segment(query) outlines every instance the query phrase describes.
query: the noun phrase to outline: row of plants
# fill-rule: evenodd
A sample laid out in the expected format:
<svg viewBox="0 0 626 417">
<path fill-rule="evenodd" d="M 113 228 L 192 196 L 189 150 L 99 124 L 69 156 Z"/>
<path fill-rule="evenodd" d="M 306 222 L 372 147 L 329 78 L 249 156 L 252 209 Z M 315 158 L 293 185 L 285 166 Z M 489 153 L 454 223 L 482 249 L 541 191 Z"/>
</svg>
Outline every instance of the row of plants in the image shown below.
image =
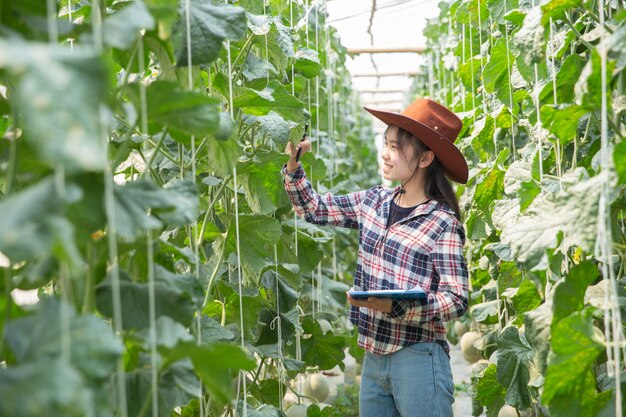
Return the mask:
<svg viewBox="0 0 626 417">
<path fill-rule="evenodd" d="M 317 153 L 303 156 L 303 163 L 320 192 L 344 193 L 374 185 L 377 163 L 370 124 L 361 111 L 354 112 L 349 76 L 345 68 L 346 51 L 327 22 L 322 4 L 297 1 L 124 0 L 1 1 L 0 10 L 0 251 L 3 255 L 0 306 L 0 415 L 41 416 L 139 416 L 282 415 L 282 393 L 293 390 L 301 402 L 304 394 L 287 382 L 311 367 L 325 371 L 343 364 L 346 347 L 357 357 L 352 331 L 339 317 L 355 265 L 357 235 L 344 230 L 323 229 L 296 220 L 282 184 L 281 170 L 287 140 L 300 141 L 307 123 Z M 15 305 L 11 294 L 15 290 L 36 290 L 40 301 L 33 306 Z M 332 408 L 310 407 L 309 415 L 334 415 Z M 333 323 L 331 331 L 320 326 L 324 319 Z"/>
<path fill-rule="evenodd" d="M 626 383 L 624 337 L 625 297 L 626 235 L 625 230 L 626 96 L 625 74 L 626 14 L 623 3 L 584 0 L 535 2 L 512 0 L 458 0 L 440 4 L 441 14 L 426 27 L 428 60 L 413 85 L 413 95 L 432 95 L 453 108 L 465 121 L 459 144 L 470 165 L 470 182 L 457 189 L 463 208 L 468 239 L 467 255 L 471 280 L 470 311 L 465 321 L 469 329 L 450 325 L 450 339 L 459 339 L 468 362 L 477 362 L 471 385 L 474 415 L 501 416 L 621 416 L 616 398 L 616 379 L 621 385 L 622 411 L 625 405 Z M 608 233 L 610 256 L 601 250 Z M 607 126 L 606 145 L 602 141 L 602 122 Z M 606 76 L 606 96 L 602 88 L 603 71 Z M 606 118 L 602 113 L 603 101 L 607 107 Z M 620 364 L 615 375 L 614 359 Z M 611 341 L 622 339 L 617 348 Z"/>
</svg>

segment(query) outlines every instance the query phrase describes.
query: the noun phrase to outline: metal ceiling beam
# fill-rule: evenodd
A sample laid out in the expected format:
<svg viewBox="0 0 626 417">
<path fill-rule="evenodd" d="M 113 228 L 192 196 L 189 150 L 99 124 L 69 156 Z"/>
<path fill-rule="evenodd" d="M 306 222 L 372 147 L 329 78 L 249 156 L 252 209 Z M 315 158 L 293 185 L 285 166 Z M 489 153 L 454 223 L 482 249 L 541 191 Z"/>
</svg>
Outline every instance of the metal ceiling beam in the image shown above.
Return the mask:
<svg viewBox="0 0 626 417">
<path fill-rule="evenodd" d="M 406 89 L 372 89 L 368 90 L 356 90 L 360 93 L 367 94 L 387 94 L 402 93 L 406 93 Z"/>
<path fill-rule="evenodd" d="M 352 77 L 377 77 L 398 76 L 407 76 L 405 77 L 415 76 L 419 74 L 416 72 L 390 72 L 388 73 L 363 73 L 351 74 Z"/>
<path fill-rule="evenodd" d="M 416 53 L 420 54 L 424 52 L 425 48 L 423 47 L 367 47 L 363 48 L 348 48 L 348 54 L 365 54 L 388 53 Z"/>
<path fill-rule="evenodd" d="M 379 104 L 396 103 L 400 104 L 405 100 L 403 99 L 386 99 L 384 100 L 364 100 L 364 103 L 369 104 Z"/>
</svg>

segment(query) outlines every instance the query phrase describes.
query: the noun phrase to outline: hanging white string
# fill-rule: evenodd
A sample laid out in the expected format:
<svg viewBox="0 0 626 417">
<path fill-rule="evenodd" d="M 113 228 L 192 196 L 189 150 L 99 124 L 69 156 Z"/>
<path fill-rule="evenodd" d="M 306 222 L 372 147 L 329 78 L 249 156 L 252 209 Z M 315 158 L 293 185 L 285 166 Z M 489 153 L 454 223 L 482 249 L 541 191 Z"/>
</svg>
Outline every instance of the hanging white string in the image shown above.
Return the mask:
<svg viewBox="0 0 626 417">
<path fill-rule="evenodd" d="M 556 67 L 555 63 L 556 57 L 556 53 L 554 48 L 553 29 L 553 20 L 554 19 L 550 18 L 549 29 L 549 41 L 551 52 L 552 75 L 553 93 L 553 102 L 556 107 L 557 103 L 557 92 L 556 71 Z M 562 168 L 560 148 L 560 140 L 558 136 L 555 136 L 556 143 L 555 147 L 556 159 L 557 170 L 557 174 L 559 181 L 559 188 L 562 189 Z"/>
<path fill-rule="evenodd" d="M 608 361 L 607 366 L 608 374 L 615 379 L 615 409 L 618 416 L 622 416 L 621 373 L 622 369 L 620 353 L 626 354 L 626 345 L 623 344 L 624 338 L 618 294 L 617 278 L 612 263 L 613 254 L 612 250 L 611 203 L 611 177 L 610 173 L 612 161 L 612 157 L 609 146 L 608 135 L 607 83 L 606 42 L 600 42 L 598 49 L 601 60 L 601 95 L 602 99 L 601 108 L 601 164 L 604 177 L 600 201 L 599 235 L 602 241 L 602 254 L 603 274 L 605 282 L 605 312 L 606 350 Z M 604 0 L 600 0 L 598 5 L 601 28 L 605 26 L 604 18 Z M 610 309 L 610 321 L 607 314 Z"/>
<path fill-rule="evenodd" d="M 462 24 L 462 63 L 464 64 L 466 60 L 466 33 L 465 24 Z M 465 86 L 463 82 L 461 80 L 460 84 L 461 88 L 462 106 L 463 112 L 467 111 L 466 110 L 466 99 Z"/>
<path fill-rule="evenodd" d="M 148 282 L 149 304 L 149 341 L 150 349 L 152 413 L 152 417 L 158 417 L 158 365 L 156 345 L 156 307 L 155 292 L 154 269 L 154 261 L 153 240 L 152 231 L 148 229 L 147 234 Z M 138 41 L 138 56 L 139 70 L 141 77 L 139 84 L 140 98 L 140 106 L 141 132 L 146 135 L 148 130 L 146 86 L 144 80 L 146 70 L 144 52 L 144 44 L 143 33 L 140 33 Z M 144 147 L 147 147 L 147 142 L 144 142 Z M 146 169 L 150 169 L 149 165 Z"/>
<path fill-rule="evenodd" d="M 472 102 L 473 118 L 474 124 L 476 121 L 476 112 L 475 95 L 476 91 L 475 84 L 474 66 L 473 61 L 474 58 L 473 47 L 472 20 L 472 15 L 470 12 L 469 23 L 469 36 L 470 40 L 469 44 L 470 48 L 470 66 L 471 74 L 472 96 Z"/>
<path fill-rule="evenodd" d="M 481 11 L 481 7 L 480 0 L 477 0 L 478 8 L 477 6 L 478 12 L 478 24 L 479 46 L 480 68 L 481 82 L 484 82 L 484 68 L 482 56 L 483 56 L 482 51 L 483 44 L 482 39 L 482 26 Z M 485 115 L 488 113 L 487 106 L 487 102 L 485 89 L 483 84 L 482 92 L 483 102 L 483 111 Z M 494 145 L 496 145 L 495 142 L 495 137 L 494 140 Z M 497 153 L 497 147 L 496 149 L 496 155 Z"/>
<path fill-rule="evenodd" d="M 59 284 L 61 291 L 61 301 L 59 311 L 60 335 L 61 358 L 65 362 L 71 361 L 71 334 L 70 295 L 71 287 L 69 281 L 69 273 L 67 265 L 65 261 L 60 261 L 59 270 Z M 58 35 L 56 2 L 53 0 L 47 0 L 46 7 L 49 44 L 51 49 L 57 47 L 59 42 Z M 55 167 L 55 191 L 59 200 L 63 205 L 66 199 L 65 171 L 63 163 L 58 163 Z"/>
<path fill-rule="evenodd" d="M 188 89 L 193 91 L 193 53 L 191 39 L 191 21 L 190 0 L 185 0 L 185 23 L 186 35 L 187 65 Z M 199 245 L 201 241 L 201 237 L 196 235 L 199 233 L 197 225 L 197 219 L 193 220 L 189 234 L 189 245 L 194 254 L 194 274 L 197 281 L 200 281 Z M 196 150 L 195 135 L 191 135 L 191 149 L 192 181 L 196 184 L 197 169 L 196 164 Z M 202 345 L 202 310 L 196 311 L 196 344 Z M 201 380 L 199 386 L 199 397 L 198 395 L 200 417 L 204 417 L 205 413 L 204 400 L 204 387 Z M 184 146 L 178 149 L 184 150 Z"/>
<path fill-rule="evenodd" d="M 331 75 L 335 73 L 331 70 L 332 65 L 331 61 L 333 57 L 331 54 L 331 45 L 330 40 L 329 25 L 326 20 L 328 18 L 327 7 L 327 0 L 323 0 L 325 21 L 324 29 L 325 41 L 326 63 L 326 82 L 328 105 L 328 139 L 335 138 L 334 115 L 335 107 L 334 88 L 332 76 Z M 334 186 L 334 179 L 336 171 L 337 171 L 336 146 L 330 146 L 331 152 L 331 165 L 330 180 L 331 190 Z M 336 233 L 332 242 L 332 258 L 333 280 L 337 280 L 337 266 L 336 243 Z M 319 289 L 322 291 L 323 287 Z"/>
<path fill-rule="evenodd" d="M 275 243 L 274 248 L 275 276 L 275 284 L 276 306 L 277 313 L 276 317 L 272 322 L 270 327 L 272 331 L 275 327 L 277 330 L 277 342 L 278 358 L 277 362 L 278 384 L 278 389 L 279 407 L 281 411 L 283 408 L 283 401 L 284 395 L 283 384 L 285 381 L 285 376 L 284 359 L 282 347 L 282 321 L 280 313 L 280 293 L 279 280 L 278 263 L 277 246 Z"/>
<path fill-rule="evenodd" d="M 539 83 L 538 70 L 538 65 L 535 61 L 534 66 L 534 80 L 535 100 L 537 120 L 536 126 L 537 142 L 537 150 L 539 166 L 540 185 L 543 181 L 543 169 L 542 146 L 542 127 L 540 111 L 540 90 L 538 87 Z M 535 0 L 531 3 L 535 6 Z"/>
<path fill-rule="evenodd" d="M 291 81 L 292 95 L 295 95 L 295 65 L 296 64 L 292 63 L 291 70 Z M 293 0 L 289 0 L 290 18 L 290 26 L 292 30 L 294 29 L 293 14 Z"/>
<path fill-rule="evenodd" d="M 237 169 L 235 165 L 233 168 L 234 192 L 235 218 L 236 234 L 236 246 L 237 256 L 238 278 L 239 304 L 241 340 L 241 346 L 242 350 L 245 350 L 245 335 L 243 311 L 243 293 L 242 280 L 241 253 L 240 244 L 239 221 L 238 198 Z M 240 376 L 243 388 L 243 415 L 247 417 L 247 387 L 245 370 L 240 370 Z"/>
<path fill-rule="evenodd" d="M 454 78 L 455 71 L 454 67 L 453 67 L 449 69 L 450 77 L 450 103 L 453 104 L 454 100 L 454 89 L 455 91 Z M 450 40 L 453 35 L 452 30 L 452 18 L 449 18 L 448 25 L 448 40 L 449 38 Z"/>
<path fill-rule="evenodd" d="M 117 239 L 117 228 L 115 212 L 115 202 L 113 188 L 113 174 L 107 159 L 107 152 L 103 152 L 104 179 L 105 197 L 105 209 L 108 227 L 107 233 L 108 237 L 109 263 L 108 267 L 111 278 L 113 313 L 113 326 L 115 333 L 121 337 L 123 332 L 119 265 Z M 117 362 L 116 381 L 118 410 L 120 417 L 127 417 L 126 379 L 123 360 L 120 356 Z M 102 18 L 99 0 L 92 0 L 92 23 L 94 42 L 95 53 L 102 53 L 103 47 Z M 104 143 L 104 149 L 108 149 L 108 134 L 105 120 L 107 111 L 101 106 L 100 113 L 100 134 Z"/>
<path fill-rule="evenodd" d="M 505 39 L 507 62 L 508 88 L 509 88 L 509 106 L 511 125 L 511 142 L 513 162 L 516 160 L 515 130 L 515 124 L 513 112 L 513 87 L 511 77 L 511 68 L 509 47 L 509 43 L 508 22 L 506 21 L 504 22 L 505 30 Z M 507 15 L 507 6 L 505 0 L 504 5 L 504 14 Z"/>
<path fill-rule="evenodd" d="M 71 0 L 69 0 L 67 1 L 68 7 L 68 19 L 70 23 L 71 25 L 72 23 L 73 25 Z M 68 40 L 70 44 L 70 51 L 73 52 L 73 48 L 74 40 L 73 38 L 68 38 Z"/>
<path fill-rule="evenodd" d="M 269 56 L 268 31 L 266 31 L 264 35 L 265 49 L 265 57 L 266 65 L 265 63 L 266 71 L 266 75 L 267 83 L 269 83 L 270 76 L 269 63 Z M 267 18 L 270 26 L 271 28 L 271 21 L 270 16 L 267 15 L 266 8 L 266 0 L 263 0 L 263 14 L 265 18 Z"/>
<path fill-rule="evenodd" d="M 156 311 L 154 266 L 153 239 L 151 230 L 147 231 L 147 247 L 148 267 L 149 311 L 150 328 L 149 332 L 151 373 L 152 417 L 159 417 L 158 388 L 158 366 L 156 344 L 157 335 L 156 332 Z"/>
<path fill-rule="evenodd" d="M 434 73 L 433 61 L 434 59 L 432 53 L 431 53 L 428 58 L 428 66 L 429 64 L 428 76 L 429 92 L 429 96 L 433 99 L 435 98 L 434 93 L 434 88 L 433 71 Z"/>
</svg>

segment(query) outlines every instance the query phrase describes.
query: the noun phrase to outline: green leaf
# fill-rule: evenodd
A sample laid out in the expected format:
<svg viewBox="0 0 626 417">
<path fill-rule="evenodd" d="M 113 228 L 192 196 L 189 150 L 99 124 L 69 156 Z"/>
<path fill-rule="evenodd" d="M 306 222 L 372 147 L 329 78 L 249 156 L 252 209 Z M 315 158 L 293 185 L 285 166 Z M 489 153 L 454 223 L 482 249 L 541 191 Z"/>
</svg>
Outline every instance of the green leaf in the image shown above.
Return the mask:
<svg viewBox="0 0 626 417">
<path fill-rule="evenodd" d="M 185 326 L 189 326 L 196 311 L 201 305 L 203 296 L 202 289 L 194 277 L 187 275 L 176 275 L 166 270 L 159 265 L 155 265 L 155 294 L 156 318 L 167 316 Z M 124 329 L 140 329 L 149 327 L 149 290 L 148 283 L 133 282 L 125 273 L 121 272 L 120 285 L 122 308 L 122 320 Z M 109 275 L 105 280 L 96 287 L 96 304 L 99 311 L 107 317 L 112 317 L 113 313 L 112 306 L 112 279 Z"/>
<path fill-rule="evenodd" d="M 254 342 L 255 346 L 268 345 L 272 345 L 278 343 L 278 321 L 275 321 L 277 315 L 275 311 L 265 308 L 260 311 L 257 320 L 257 336 Z M 280 327 L 281 329 L 282 341 L 287 341 L 292 337 L 295 332 L 295 327 L 286 317 L 281 314 Z"/>
<path fill-rule="evenodd" d="M 499 338 L 498 345 L 497 378 L 501 385 L 506 388 L 505 400 L 507 404 L 519 409 L 524 409 L 530 406 L 532 400 L 528 385 L 530 378 L 530 370 L 533 354 L 532 348 L 528 343 L 523 335 L 519 333 L 517 328 L 513 326 L 509 326 L 503 330 Z"/>
<path fill-rule="evenodd" d="M 7 416 L 34 417 L 48 416 L 53 417 L 82 417 L 96 414 L 93 406 L 94 392 L 89 387 L 79 371 L 59 358 L 47 358 L 34 362 L 30 362 L 16 367 L 0 368 L 0 395 L 2 399 L 0 403 L 0 415 Z"/>
<path fill-rule="evenodd" d="M 542 303 L 542 299 L 541 295 L 531 280 L 523 280 L 515 295 L 511 297 L 516 313 L 515 323 L 521 325 L 524 318 L 524 313 L 535 309 Z"/>
<path fill-rule="evenodd" d="M 156 320 L 155 327 L 155 340 L 157 348 L 173 349 L 177 344 L 196 340 L 191 335 L 184 326 L 167 316 L 161 316 Z M 146 328 L 137 333 L 143 338 L 143 346 L 146 350 L 150 350 L 150 329 Z"/>
<path fill-rule="evenodd" d="M 505 11 L 510 11 L 518 7 L 518 0 L 513 0 L 497 1 L 491 0 L 486 2 L 489 10 L 489 13 L 493 20 L 499 24 L 505 24 L 504 19 Z"/>
<path fill-rule="evenodd" d="M 105 141 L 102 135 L 103 124 L 101 114 L 108 88 L 109 76 L 100 56 L 77 46 L 71 53 L 67 48 L 51 48 L 46 45 L 27 43 L 13 40 L 9 42 L 0 41 L 0 69 L 6 69 L 17 86 L 12 102 L 20 116 L 26 140 L 30 142 L 42 160 L 52 167 L 61 165 L 65 167 L 66 172 L 89 171 L 101 171 L 105 165 Z"/>
<path fill-rule="evenodd" d="M 474 124 L 472 133 L 469 138 L 473 150 L 479 157 L 482 162 L 486 162 L 495 151 L 494 144 L 495 121 L 493 117 L 487 116 L 484 118 L 478 119 Z"/>
<path fill-rule="evenodd" d="M 197 216 L 197 197 L 195 186 L 189 182 L 182 182 L 174 183 L 167 188 L 161 188 L 149 181 L 139 180 L 120 186 L 116 184 L 114 188 L 115 202 L 115 212 L 118 234 L 129 239 L 135 238 L 147 230 L 162 227 L 163 223 L 159 219 L 174 225 L 183 225 L 191 223 Z"/>
<path fill-rule="evenodd" d="M 203 169 L 214 172 L 219 176 L 226 177 L 233 175 L 234 169 L 241 152 L 238 142 L 234 139 L 225 141 L 217 140 L 209 136 L 206 141 L 207 154 L 206 166 L 202 165 Z"/>
<path fill-rule="evenodd" d="M 79 370 L 84 377 L 97 381 L 105 379 L 114 371 L 117 359 L 122 355 L 122 346 L 107 324 L 102 320 L 90 315 L 77 316 L 72 306 L 67 305 L 56 299 L 43 299 L 38 303 L 35 314 L 12 321 L 7 324 L 6 340 L 19 364 L 33 363 L 42 360 L 50 360 L 61 356 L 63 347 L 63 327 L 60 321 L 62 316 L 66 317 L 68 327 L 66 335 L 71 342 L 70 351 L 70 360 L 75 369 Z"/>
<path fill-rule="evenodd" d="M 256 153 L 253 159 L 242 164 L 238 171 L 241 175 L 240 180 L 246 195 L 248 204 L 254 214 L 269 214 L 273 212 L 278 208 L 289 204 L 289 200 L 287 195 L 284 191 L 283 178 L 280 170 L 285 161 L 285 155 L 277 152 L 261 152 Z"/>
<path fill-rule="evenodd" d="M 614 146 L 613 155 L 613 159 L 617 176 L 620 184 L 626 184 L 626 140 L 623 140 Z"/>
<path fill-rule="evenodd" d="M 300 288 L 300 280 L 298 275 L 285 267 L 285 264 L 281 264 L 276 268 L 271 267 L 263 273 L 260 284 L 274 295 L 274 299 L 278 298 L 277 310 L 279 306 L 281 312 L 288 312 L 297 304 L 298 298 L 298 291 Z"/>
<path fill-rule="evenodd" d="M 584 62 L 580 56 L 576 54 L 568 56 L 563 62 L 556 76 L 556 99 L 558 103 L 570 103 L 574 98 L 574 87 L 582 71 Z M 547 83 L 540 93 L 540 102 L 544 103 L 554 101 L 554 87 L 553 83 Z"/>
<path fill-rule="evenodd" d="M 544 375 L 547 364 L 547 359 L 550 349 L 552 313 L 550 303 L 544 303 L 534 310 L 525 313 L 524 317 L 525 333 L 526 338 L 533 347 L 537 353 L 537 362 L 539 370 Z"/>
<path fill-rule="evenodd" d="M 0 203 L 0 251 L 14 262 L 39 257 L 54 252 L 60 257 L 69 261 L 72 267 L 81 263 L 81 256 L 74 241 L 74 228 L 61 214 L 65 203 L 70 203 L 79 200 L 82 194 L 81 189 L 70 183 L 66 184 L 64 195 L 59 195 L 53 178 L 48 178 L 40 182 L 3 199 Z"/>
<path fill-rule="evenodd" d="M 244 76 L 249 81 L 265 78 L 269 78 L 270 74 L 275 74 L 277 73 L 276 69 L 271 62 L 263 59 L 258 58 L 254 53 L 251 52 L 247 55 L 245 64 L 242 72 Z"/>
<path fill-rule="evenodd" d="M 476 187 L 474 198 L 475 207 L 486 212 L 490 212 L 490 207 L 494 201 L 498 200 L 502 197 L 504 189 L 504 172 L 497 169 L 498 168 L 493 168 L 488 174 Z"/>
<path fill-rule="evenodd" d="M 497 323 L 498 317 L 498 305 L 499 301 L 493 300 L 494 301 L 489 301 L 472 306 L 471 311 L 471 315 L 472 319 L 480 323 L 493 324 Z"/>
<path fill-rule="evenodd" d="M 306 362 L 308 366 L 318 366 L 320 370 L 326 370 L 331 369 L 337 365 L 343 368 L 345 341 L 343 337 L 334 335 L 330 332 L 324 335 L 318 322 L 309 317 L 305 317 L 302 322 L 302 326 L 305 334 L 309 334 L 312 336 L 301 340 L 302 356 L 302 360 Z"/>
<path fill-rule="evenodd" d="M 262 270 L 268 265 L 272 264 L 273 260 L 268 259 L 271 252 L 267 248 L 277 242 L 281 235 L 281 230 L 280 223 L 275 218 L 258 215 L 240 215 L 238 219 L 240 242 L 241 258 L 240 260 L 242 265 L 244 282 L 258 284 Z M 226 228 L 226 232 L 219 238 L 215 240 L 214 247 L 216 253 L 224 250 L 224 258 L 228 258 L 229 254 L 237 254 L 236 224 L 234 215 L 230 214 L 223 214 L 220 217 Z"/>
<path fill-rule="evenodd" d="M 528 10 L 522 26 L 511 38 L 511 46 L 523 63 L 529 66 L 542 60 L 545 55 L 545 43 L 544 28 L 541 21 L 542 17 L 540 6 L 536 6 Z"/>
<path fill-rule="evenodd" d="M 202 137 L 217 131 L 220 124 L 220 118 L 218 106 L 218 102 L 205 94 L 193 91 L 186 91 L 182 89 L 175 83 L 166 81 L 158 81 L 151 84 L 147 89 L 148 117 L 151 122 L 163 127 L 168 127 L 192 135 Z"/>
<path fill-rule="evenodd" d="M 589 113 L 589 109 L 576 105 L 563 106 L 545 105 L 541 107 L 541 118 L 544 125 L 550 132 L 560 139 L 561 146 L 569 143 L 577 137 L 579 120 L 585 115 Z"/>
<path fill-rule="evenodd" d="M 195 370 L 211 394 L 219 401 L 223 403 L 232 398 L 234 393 L 231 386 L 235 372 L 240 369 L 251 370 L 256 366 L 256 362 L 247 356 L 245 352 L 236 345 L 218 343 L 207 346 L 201 346 L 192 342 L 180 344 L 175 348 L 163 355 L 166 361 L 171 363 L 186 357 L 190 358 L 193 364 Z"/>
<path fill-rule="evenodd" d="M 210 0 L 189 0 L 189 35 L 187 32 L 185 2 L 181 2 L 179 11 L 180 19 L 174 29 L 173 40 L 177 66 L 188 66 L 188 54 L 191 53 L 191 65 L 208 64 L 218 57 L 223 41 L 228 40 L 235 41 L 239 39 L 245 34 L 247 27 L 247 20 L 244 9 L 229 5 L 213 5 Z M 191 51 L 187 51 L 188 37 L 191 41 Z"/>
<path fill-rule="evenodd" d="M 191 399 L 200 395 L 199 380 L 195 375 L 191 362 L 185 359 L 172 364 L 158 373 L 157 381 L 158 417 L 170 417 L 175 407 L 186 405 Z M 147 405 L 145 412 L 152 416 L 151 371 L 149 363 L 144 363 L 140 367 L 126 374 L 127 414 L 136 416 L 140 415 L 143 405 Z"/>
<path fill-rule="evenodd" d="M 284 149 L 290 137 L 292 129 L 298 126 L 296 123 L 287 120 L 277 113 L 271 110 L 266 116 L 244 116 L 244 123 L 260 123 L 261 131 L 271 138 L 279 149 Z"/>
<path fill-rule="evenodd" d="M 487 416 L 496 414 L 505 403 L 504 399 L 506 391 L 500 384 L 496 376 L 497 374 L 497 366 L 491 363 L 478 378 L 478 381 L 476 385 L 476 397 L 482 406 L 487 407 Z"/>
<path fill-rule="evenodd" d="M 297 238 L 298 250 L 298 256 L 295 255 L 295 244 L 296 236 L 294 235 L 295 231 L 293 220 L 288 221 L 283 221 L 283 228 L 287 233 L 283 234 L 278 245 L 278 250 L 279 258 L 284 262 L 298 265 L 302 274 L 309 273 L 315 269 L 324 256 L 324 252 L 320 243 L 316 241 L 312 234 L 302 229 L 303 225 L 308 225 L 300 220 L 298 226 Z"/>
<path fill-rule="evenodd" d="M 260 50 L 265 51 L 267 47 L 269 61 L 275 66 L 278 71 L 286 71 L 290 63 L 290 58 L 294 58 L 295 52 L 293 32 L 292 28 L 283 24 L 280 16 L 273 16 L 270 31 L 267 36 L 256 36 L 254 42 Z"/>
<path fill-rule="evenodd" d="M 509 76 L 512 70 L 512 66 L 515 60 L 514 56 L 509 52 L 504 38 L 500 38 L 495 43 L 491 51 L 490 57 L 483 70 L 483 78 L 485 91 L 491 93 L 495 92 L 499 100 L 510 105 L 510 90 L 511 86 Z"/>
<path fill-rule="evenodd" d="M 598 278 L 600 274 L 596 265 L 593 261 L 585 261 L 572 267 L 566 277 L 555 286 L 553 292 L 553 327 L 562 319 L 574 312 L 582 310 L 584 305 L 586 288 Z"/>
<path fill-rule="evenodd" d="M 532 180 L 528 182 L 522 182 L 518 194 L 520 202 L 520 212 L 524 212 L 528 207 L 541 192 L 541 188 L 535 180 Z"/>
<path fill-rule="evenodd" d="M 500 238 L 502 243 L 510 247 L 513 255 L 520 262 L 527 262 L 532 265 L 536 265 L 542 258 L 546 249 L 555 248 L 560 240 L 560 247 L 564 249 L 576 245 L 588 250 L 592 250 L 597 234 L 597 224 L 596 226 L 599 193 L 601 188 L 602 177 L 594 177 L 556 193 L 547 195 L 543 198 L 536 198 L 528 209 L 526 215 L 521 215 L 517 221 L 504 226 Z M 558 237 L 562 234 L 562 240 Z"/>
<path fill-rule="evenodd" d="M 572 412 L 581 417 L 594 416 L 604 403 L 603 397 L 596 394 L 595 379 L 592 372 L 592 365 L 597 358 L 605 349 L 604 342 L 593 325 L 593 309 L 584 309 L 560 320 L 552 329 L 552 350 L 545 376 L 544 390 L 542 397 L 543 402 L 550 406 L 550 414 L 561 417 L 567 412 Z M 564 400 L 569 397 L 569 401 Z"/>
<path fill-rule="evenodd" d="M 590 51 L 591 58 L 584 67 L 579 79 L 575 86 L 575 92 L 576 102 L 580 104 L 590 111 L 596 111 L 602 107 L 603 98 L 601 88 L 597 87 L 601 85 L 602 69 L 600 55 L 595 49 Z M 611 60 L 607 60 L 605 69 L 607 74 L 612 74 L 615 66 L 615 62 Z M 607 88 L 607 96 L 604 98 L 610 107 L 611 99 L 611 90 Z"/>
<path fill-rule="evenodd" d="M 321 67 L 317 51 L 310 49 L 302 48 L 297 51 L 295 55 L 296 61 L 294 65 L 294 69 L 297 73 L 301 74 L 305 77 L 310 79 L 320 75 L 321 73 Z"/>
<path fill-rule="evenodd" d="M 273 111 L 292 121 L 300 121 L 303 116 L 304 103 L 299 100 L 288 92 L 284 85 L 276 80 L 272 80 L 264 89 L 259 91 L 242 87 L 235 89 L 234 107 L 239 108 L 245 113 L 250 115 L 257 116 L 266 115 Z"/>
<path fill-rule="evenodd" d="M 230 330 L 222 325 L 214 319 L 203 314 L 200 319 L 201 337 L 202 344 L 211 344 L 217 342 L 227 342 L 231 341 L 235 338 L 235 334 Z M 197 336 L 197 326 L 192 326 L 191 329 L 195 336 Z"/>
<path fill-rule="evenodd" d="M 141 29 L 152 30 L 155 25 L 154 19 L 143 2 L 138 1 L 134 2 L 128 2 L 123 8 L 108 16 L 104 20 L 102 29 L 103 33 L 102 38 L 106 45 L 120 49 L 126 49 L 132 46 L 136 42 Z"/>
<path fill-rule="evenodd" d="M 543 13 L 542 20 L 542 24 L 546 25 L 550 23 L 550 19 L 557 20 L 563 20 L 566 12 L 581 5 L 582 0 L 551 0 L 541 5 L 541 9 Z"/>
</svg>

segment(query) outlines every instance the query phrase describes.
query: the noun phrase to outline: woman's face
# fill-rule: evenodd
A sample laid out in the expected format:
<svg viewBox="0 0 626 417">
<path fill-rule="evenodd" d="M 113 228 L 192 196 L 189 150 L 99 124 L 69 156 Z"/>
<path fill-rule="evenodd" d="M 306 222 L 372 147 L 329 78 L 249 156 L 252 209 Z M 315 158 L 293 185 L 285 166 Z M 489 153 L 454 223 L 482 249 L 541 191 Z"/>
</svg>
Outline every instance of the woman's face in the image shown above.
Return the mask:
<svg viewBox="0 0 626 417">
<path fill-rule="evenodd" d="M 382 169 L 384 179 L 391 181 L 398 181 L 405 182 L 411 178 L 417 166 L 417 162 L 414 157 L 414 150 L 413 146 L 400 146 L 398 135 L 398 129 L 394 128 L 389 128 L 385 135 L 382 154 L 381 156 L 383 164 Z"/>
</svg>

